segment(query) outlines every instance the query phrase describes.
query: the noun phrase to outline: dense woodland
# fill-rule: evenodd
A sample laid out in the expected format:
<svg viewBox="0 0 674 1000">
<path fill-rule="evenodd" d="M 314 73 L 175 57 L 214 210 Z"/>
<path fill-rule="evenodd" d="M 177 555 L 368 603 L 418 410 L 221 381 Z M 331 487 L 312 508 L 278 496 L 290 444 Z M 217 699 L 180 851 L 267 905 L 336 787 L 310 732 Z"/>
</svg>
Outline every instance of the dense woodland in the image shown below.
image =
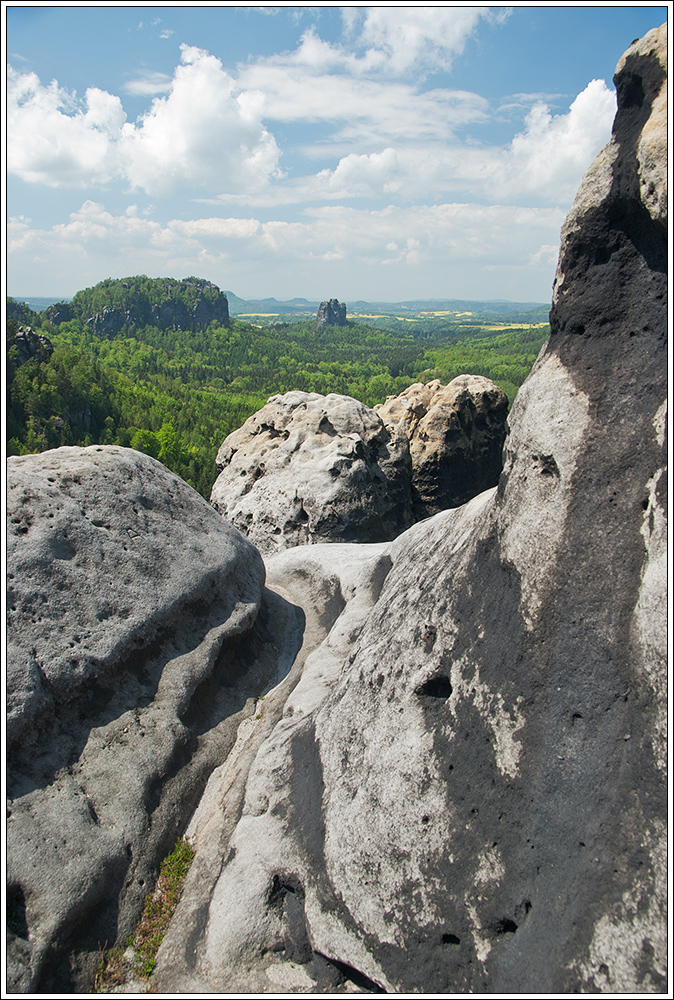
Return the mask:
<svg viewBox="0 0 674 1000">
<path fill-rule="evenodd" d="M 49 319 L 50 310 L 36 315 L 24 305 L 7 300 L 7 452 L 20 455 L 65 445 L 116 444 L 136 448 L 156 457 L 208 498 L 216 473 L 214 458 L 223 439 L 273 394 L 293 390 L 346 393 L 372 406 L 414 382 L 440 378 L 444 383 L 465 372 L 492 378 L 512 399 L 529 371 L 549 330 L 543 325 L 514 327 L 467 325 L 434 318 L 431 329 L 405 324 L 404 330 L 354 323 L 317 331 L 313 320 L 259 327 L 232 318 L 227 325 L 214 322 L 204 329 L 170 330 L 148 325 L 122 329 L 114 338 L 96 335 L 86 321 L 86 312 L 115 302 L 116 283 L 108 281 L 76 295 L 78 316 L 57 324 Z M 49 358 L 37 356 L 22 364 L 13 338 L 19 326 L 27 326 L 51 340 L 54 350 Z M 149 279 L 138 279 L 138 291 L 149 300 L 156 294 Z M 128 306 L 128 286 L 120 296 Z M 193 286 L 188 285 L 185 294 L 194 296 Z"/>
</svg>

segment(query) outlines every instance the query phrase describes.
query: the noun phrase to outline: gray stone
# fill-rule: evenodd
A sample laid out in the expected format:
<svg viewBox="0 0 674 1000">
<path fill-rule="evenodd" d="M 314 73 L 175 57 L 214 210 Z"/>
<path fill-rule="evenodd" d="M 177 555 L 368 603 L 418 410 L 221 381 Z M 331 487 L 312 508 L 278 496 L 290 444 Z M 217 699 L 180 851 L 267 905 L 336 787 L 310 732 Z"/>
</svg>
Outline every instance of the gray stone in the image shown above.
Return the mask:
<svg viewBox="0 0 674 1000">
<path fill-rule="evenodd" d="M 186 824 L 212 771 L 232 749 L 240 722 L 253 713 L 255 697 L 287 675 L 301 641 L 303 615 L 264 586 L 264 567 L 257 551 L 192 489 L 156 461 L 128 448 L 67 448 L 8 460 L 8 595 L 7 688 L 8 810 L 7 833 L 8 919 L 8 987 L 11 992 L 73 992 L 90 984 L 100 947 L 127 939 L 159 863 Z"/>
<path fill-rule="evenodd" d="M 662 225 L 661 164 L 650 164 L 646 185 L 636 151 L 664 149 L 660 133 L 666 34 L 661 28 L 630 48 L 616 76 L 619 105 L 611 146 L 588 172 L 565 227 L 551 320 L 551 336 L 513 406 L 503 474 L 497 488 L 416 525 L 383 547 L 316 546 L 287 552 L 268 563 L 297 601 L 326 614 L 331 632 L 305 661 L 305 675 L 286 702 L 283 716 L 256 752 L 222 866 L 192 877 L 158 959 L 158 989 L 170 992 L 316 992 L 328 967 L 343 976 L 330 990 L 347 992 L 355 982 L 398 993 L 667 993 L 666 560 L 666 234 Z M 195 834 L 198 858 L 233 815 L 225 794 Z"/>
<path fill-rule="evenodd" d="M 250 539 L 264 555 L 296 545 L 319 541 L 382 541 L 393 537 L 411 523 L 411 505 L 409 451 L 405 440 L 393 437 L 376 412 L 346 395 L 293 392 L 271 397 L 267 404 L 224 440 L 216 459 L 220 474 L 212 489 L 211 504 Z"/>
<path fill-rule="evenodd" d="M 15 345 L 18 351 L 17 366 L 19 367 L 36 357 L 41 361 L 47 361 L 53 353 L 53 345 L 47 337 L 41 334 L 37 334 L 30 326 L 20 326 L 15 334 L 7 337 L 6 346 L 8 351 Z"/>
<path fill-rule="evenodd" d="M 415 383 L 397 396 L 392 396 L 374 408 L 393 435 L 402 435 L 408 439 L 412 468 L 413 515 L 417 520 L 466 502 L 485 490 L 496 485 L 502 468 L 502 452 L 507 430 L 508 401 L 504 392 L 490 380 L 481 376 L 460 375 L 445 386 L 437 379 L 425 384 Z"/>
<path fill-rule="evenodd" d="M 331 299 L 320 303 L 317 315 L 317 328 L 321 329 L 326 326 L 336 325 L 337 326 L 345 326 L 347 322 L 346 317 L 346 307 L 345 303 L 341 303 L 336 299 Z"/>
</svg>

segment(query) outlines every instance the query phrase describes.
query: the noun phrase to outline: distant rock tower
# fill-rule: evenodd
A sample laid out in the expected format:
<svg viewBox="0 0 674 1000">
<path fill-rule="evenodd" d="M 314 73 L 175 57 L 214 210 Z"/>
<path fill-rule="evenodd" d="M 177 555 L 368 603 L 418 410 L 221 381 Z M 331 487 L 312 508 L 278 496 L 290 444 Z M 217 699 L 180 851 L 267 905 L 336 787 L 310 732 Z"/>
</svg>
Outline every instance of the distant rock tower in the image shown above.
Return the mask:
<svg viewBox="0 0 674 1000">
<path fill-rule="evenodd" d="M 321 302 L 317 315 L 317 328 L 320 329 L 328 325 L 333 325 L 342 326 L 346 325 L 346 307 L 345 303 L 339 303 L 337 299 Z"/>
</svg>

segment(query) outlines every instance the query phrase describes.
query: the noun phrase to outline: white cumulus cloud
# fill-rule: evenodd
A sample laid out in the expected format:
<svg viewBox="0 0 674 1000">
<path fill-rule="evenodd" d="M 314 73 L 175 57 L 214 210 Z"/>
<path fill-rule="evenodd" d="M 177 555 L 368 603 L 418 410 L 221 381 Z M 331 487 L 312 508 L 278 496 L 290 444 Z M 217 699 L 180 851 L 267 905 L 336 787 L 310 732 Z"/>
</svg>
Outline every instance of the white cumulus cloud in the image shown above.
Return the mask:
<svg viewBox="0 0 674 1000">
<path fill-rule="evenodd" d="M 316 177 L 316 189 L 325 196 L 338 197 L 378 197 L 395 192 L 400 186 L 400 181 L 396 179 L 397 157 L 394 148 L 388 147 L 380 153 L 364 154 L 350 154 L 342 158 L 334 170 L 327 169 L 319 172 Z"/>
<path fill-rule="evenodd" d="M 175 70 L 171 91 L 168 96 L 155 99 L 147 113 L 135 124 L 126 126 L 122 136 L 125 171 L 132 185 L 153 194 L 170 194 L 180 182 L 217 191 L 219 186 L 227 190 L 255 190 L 277 172 L 280 152 L 273 137 L 261 123 L 254 100 L 248 100 L 236 94 L 234 80 L 224 69 L 219 59 L 198 48 L 181 45 L 182 65 Z"/>
<path fill-rule="evenodd" d="M 105 183 L 117 173 L 118 163 L 114 146 L 126 118 L 120 99 L 96 88 L 88 88 L 81 103 L 54 81 L 45 87 L 34 73 L 19 74 L 10 65 L 7 78 L 7 170 L 28 181 L 42 183 L 52 187 L 67 186 L 86 186 L 93 183 Z"/>
<path fill-rule="evenodd" d="M 369 69 L 378 68 L 390 74 L 404 74 L 413 69 L 418 72 L 440 69 L 449 69 L 455 56 L 463 53 L 467 39 L 475 33 L 480 20 L 502 20 L 508 16 L 508 8 L 455 6 L 413 6 L 346 8 L 343 14 L 347 29 L 353 36 L 360 28 L 358 41 L 367 49 L 361 63 Z"/>
<path fill-rule="evenodd" d="M 212 217 L 191 220 L 171 219 L 164 223 L 135 214 L 134 206 L 116 216 L 98 202 L 87 201 L 64 223 L 45 229 L 35 228 L 27 219 L 12 219 L 8 228 L 10 280 L 18 288 L 28 275 L 40 282 L 42 274 L 50 276 L 49 288 L 66 295 L 99 280 L 102 272 L 116 277 L 135 272 L 157 275 L 199 274 L 246 297 L 254 297 L 264 283 L 265 293 L 287 299 L 301 274 L 305 289 L 349 287 L 351 298 L 391 298 L 391 280 L 406 292 L 400 297 L 463 297 L 472 298 L 497 297 L 544 301 L 549 297 L 554 269 L 554 250 L 563 217 L 561 209 L 458 203 L 370 209 L 328 205 L 305 210 L 300 220 Z"/>
<path fill-rule="evenodd" d="M 255 190 L 277 175 L 280 152 L 274 138 L 261 121 L 259 97 L 240 92 L 218 59 L 203 50 L 183 44 L 180 63 L 170 83 L 156 74 L 127 86 L 134 94 L 168 89 L 168 96 L 155 98 L 147 112 L 134 123 L 128 122 L 119 98 L 96 88 L 88 88 L 81 102 L 54 83 L 44 86 L 35 74 L 19 74 L 10 67 L 8 75 L 8 171 L 30 182 L 39 182 L 54 187 L 87 187 L 120 179 L 153 195 L 168 195 L 180 185 L 230 191 Z"/>
<path fill-rule="evenodd" d="M 616 108 L 616 94 L 608 88 L 603 80 L 592 80 L 574 101 L 567 114 L 552 116 L 547 105 L 538 101 L 526 116 L 524 131 L 515 136 L 502 159 L 504 181 L 501 192 L 520 190 L 549 197 L 558 202 L 572 200 L 583 173 L 599 150 L 609 139 Z"/>
</svg>

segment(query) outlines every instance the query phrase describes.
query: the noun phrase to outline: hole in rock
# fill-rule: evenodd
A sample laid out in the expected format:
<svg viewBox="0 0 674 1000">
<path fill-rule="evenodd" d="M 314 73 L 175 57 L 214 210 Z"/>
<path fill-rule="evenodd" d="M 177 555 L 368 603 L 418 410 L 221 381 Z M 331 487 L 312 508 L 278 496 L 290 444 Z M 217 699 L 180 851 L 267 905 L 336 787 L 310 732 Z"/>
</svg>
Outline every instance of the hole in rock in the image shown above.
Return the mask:
<svg viewBox="0 0 674 1000">
<path fill-rule="evenodd" d="M 506 917 L 496 923 L 494 929 L 497 934 L 514 933 L 518 930 L 518 925 L 513 920 Z"/>
<path fill-rule="evenodd" d="M 460 945 L 460 938 L 454 934 L 448 933 L 444 933 L 442 936 L 442 943 L 447 944 L 456 945 Z"/>
<path fill-rule="evenodd" d="M 26 905 L 24 893 L 20 886 L 9 886 L 7 893 L 7 929 L 17 937 L 28 940 L 28 929 L 26 911 Z"/>
<path fill-rule="evenodd" d="M 447 700 L 452 694 L 452 688 L 451 683 L 448 677 L 442 675 L 438 675 L 430 678 L 421 684 L 416 693 L 421 696 L 425 696 Z"/>
<path fill-rule="evenodd" d="M 284 900 L 288 893 L 295 895 L 302 900 L 304 899 L 304 890 L 298 878 L 293 875 L 281 875 L 276 874 L 273 878 L 271 886 L 269 890 L 267 899 L 269 907 L 281 908 Z"/>
</svg>

